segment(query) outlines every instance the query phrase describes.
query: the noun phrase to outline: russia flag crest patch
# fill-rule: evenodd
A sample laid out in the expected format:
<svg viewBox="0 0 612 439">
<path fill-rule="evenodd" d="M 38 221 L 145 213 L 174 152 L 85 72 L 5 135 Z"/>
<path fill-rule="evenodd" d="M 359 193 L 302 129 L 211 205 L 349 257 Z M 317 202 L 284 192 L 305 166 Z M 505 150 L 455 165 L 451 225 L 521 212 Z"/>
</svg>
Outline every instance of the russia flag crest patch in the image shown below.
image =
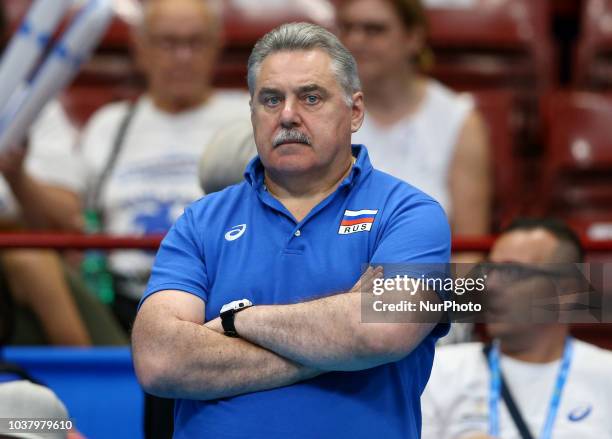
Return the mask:
<svg viewBox="0 0 612 439">
<path fill-rule="evenodd" d="M 338 233 L 342 235 L 363 232 L 369 232 L 371 229 L 378 211 L 379 210 L 361 210 L 355 211 L 349 210 L 345 210 Z"/>
</svg>

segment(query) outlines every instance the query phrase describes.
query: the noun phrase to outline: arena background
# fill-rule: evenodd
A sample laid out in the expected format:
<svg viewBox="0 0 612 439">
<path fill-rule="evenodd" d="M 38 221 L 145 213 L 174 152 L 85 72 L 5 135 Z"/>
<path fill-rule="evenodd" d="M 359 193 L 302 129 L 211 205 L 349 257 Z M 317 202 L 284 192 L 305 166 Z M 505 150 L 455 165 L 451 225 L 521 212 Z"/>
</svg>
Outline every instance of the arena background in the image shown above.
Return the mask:
<svg viewBox="0 0 612 439">
<path fill-rule="evenodd" d="M 516 215 L 553 215 L 567 220 L 582 235 L 587 251 L 587 262 L 609 262 L 612 255 L 612 53 L 612 0 L 473 0 L 464 7 L 429 7 L 427 11 L 430 28 L 429 43 L 434 55 L 429 73 L 453 88 L 473 94 L 490 130 L 494 161 L 494 215 L 492 227 L 495 232 Z M 142 399 L 134 377 L 128 348 L 75 349 L 35 347 L 9 347 L 4 350 L 4 358 L 19 364 L 44 381 L 65 401 L 81 432 L 87 437 L 139 437 L 142 433 L 140 420 Z M 123 7 L 127 14 L 116 17 L 93 56 L 60 98 L 71 119 L 81 128 L 95 110 L 108 102 L 135 97 L 143 90 L 143 82 L 132 60 L 129 44 L 129 0 Z M 246 88 L 246 61 L 255 41 L 266 32 L 281 23 L 291 21 L 311 21 L 330 27 L 333 21 L 333 6 L 325 1 L 228 0 L 225 16 L 226 45 L 216 70 L 215 85 L 226 88 Z M 91 248 L 157 248 L 159 237 L 144 238 L 12 233 L 1 233 L 0 248 L 55 248 L 60 250 Z M 608 325 L 579 325 L 574 328 L 575 335 L 603 347 L 612 349 L 612 327 Z M 453 241 L 453 251 L 488 250 L 493 237 L 456 237 Z M 12 33 L 31 4 L 29 0 L 3 0 Z"/>
</svg>

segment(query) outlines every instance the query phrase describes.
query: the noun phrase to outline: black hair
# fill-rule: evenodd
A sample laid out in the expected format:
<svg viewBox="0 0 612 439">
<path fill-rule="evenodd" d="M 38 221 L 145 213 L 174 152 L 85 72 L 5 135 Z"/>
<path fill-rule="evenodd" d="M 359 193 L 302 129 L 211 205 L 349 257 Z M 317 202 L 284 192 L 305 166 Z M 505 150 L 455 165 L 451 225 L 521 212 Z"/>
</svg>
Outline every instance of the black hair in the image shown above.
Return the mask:
<svg viewBox="0 0 612 439">
<path fill-rule="evenodd" d="M 531 230 L 542 229 L 553 235 L 558 240 L 560 244 L 565 244 L 570 246 L 575 253 L 576 262 L 584 262 L 585 252 L 580 239 L 574 230 L 563 221 L 556 218 L 547 217 L 541 218 L 524 217 L 513 220 L 506 228 L 502 230 L 502 234 L 522 230 L 530 231 Z"/>
</svg>

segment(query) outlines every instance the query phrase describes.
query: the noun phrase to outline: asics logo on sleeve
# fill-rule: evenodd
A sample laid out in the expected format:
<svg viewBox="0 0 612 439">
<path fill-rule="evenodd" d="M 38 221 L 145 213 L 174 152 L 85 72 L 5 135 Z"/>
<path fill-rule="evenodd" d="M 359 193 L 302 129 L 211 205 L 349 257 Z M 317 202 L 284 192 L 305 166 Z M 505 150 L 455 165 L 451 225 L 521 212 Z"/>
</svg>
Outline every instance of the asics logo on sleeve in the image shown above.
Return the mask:
<svg viewBox="0 0 612 439">
<path fill-rule="evenodd" d="M 232 227 L 225 235 L 225 239 L 228 241 L 234 241 L 240 238 L 245 232 L 247 228 L 247 224 L 242 224 Z"/>
</svg>

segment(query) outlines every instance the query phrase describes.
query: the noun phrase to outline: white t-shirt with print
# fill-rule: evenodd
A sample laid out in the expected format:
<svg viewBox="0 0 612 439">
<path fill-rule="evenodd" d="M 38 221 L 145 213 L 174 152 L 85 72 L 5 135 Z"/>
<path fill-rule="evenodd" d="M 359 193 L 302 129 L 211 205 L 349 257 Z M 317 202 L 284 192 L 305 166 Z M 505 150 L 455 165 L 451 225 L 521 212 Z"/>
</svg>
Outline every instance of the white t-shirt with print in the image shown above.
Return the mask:
<svg viewBox="0 0 612 439">
<path fill-rule="evenodd" d="M 489 426 L 489 405 L 490 371 L 480 343 L 465 343 L 437 349 L 431 376 L 422 398 L 423 428 L 422 439 L 461 439 L 477 433 L 487 433 Z M 552 434 L 552 439 L 591 439 L 612 438 L 612 352 L 574 339 L 573 356 Z M 545 364 L 527 363 L 502 355 L 500 365 L 513 397 L 534 437 L 539 437 L 547 415 L 561 360 Z M 500 439 L 522 439 L 501 397 L 499 406 L 500 420 Z"/>
<path fill-rule="evenodd" d="M 248 94 L 236 91 L 217 92 L 206 103 L 195 109 L 177 114 L 169 114 L 158 109 L 149 97 L 143 96 L 136 102 L 133 117 L 126 131 L 125 138 L 114 165 L 100 192 L 98 205 L 103 215 L 103 231 L 113 235 L 145 235 L 165 233 L 182 213 L 185 206 L 203 196 L 198 177 L 198 163 L 207 143 L 220 127 L 234 120 L 249 118 Z M 91 195 L 108 161 L 120 126 L 128 110 L 128 104 L 123 102 L 108 105 L 99 110 L 88 124 L 82 138 L 81 149 L 84 163 L 82 180 L 87 194 Z M 143 291 L 153 259 L 154 252 L 132 251 L 115 251 L 110 258 L 110 268 L 119 275 L 140 280 L 123 292 L 133 298 L 139 298 Z"/>
</svg>

